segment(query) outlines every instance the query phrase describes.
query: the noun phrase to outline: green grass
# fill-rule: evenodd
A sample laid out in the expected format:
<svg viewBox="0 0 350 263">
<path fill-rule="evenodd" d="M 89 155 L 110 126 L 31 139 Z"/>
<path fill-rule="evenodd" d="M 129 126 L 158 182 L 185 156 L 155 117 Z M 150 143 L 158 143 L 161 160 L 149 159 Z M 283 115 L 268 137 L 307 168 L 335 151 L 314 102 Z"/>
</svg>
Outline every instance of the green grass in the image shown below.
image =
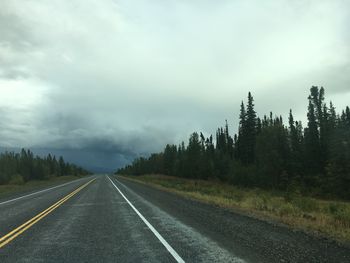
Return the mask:
<svg viewBox="0 0 350 263">
<path fill-rule="evenodd" d="M 81 177 L 73 176 L 62 176 L 58 177 L 52 177 L 48 179 L 44 180 L 39 180 L 25 182 L 19 178 L 15 178 L 8 184 L 4 185 L 0 185 L 0 198 L 4 198 L 13 194 L 19 193 L 23 193 L 27 192 L 46 187 L 48 187 L 61 184 L 70 181 L 80 178 Z"/>
<path fill-rule="evenodd" d="M 167 191 L 174 192 L 183 196 L 215 205 L 256 216 L 260 218 L 277 221 L 293 227 L 317 234 L 330 237 L 341 242 L 350 243 L 350 202 L 326 200 L 317 199 L 309 197 L 301 196 L 297 193 L 289 194 L 258 189 L 245 189 L 215 181 L 210 181 L 192 180 L 175 177 L 159 175 L 146 175 L 142 176 L 131 176 L 123 177 L 147 184 Z"/>
</svg>

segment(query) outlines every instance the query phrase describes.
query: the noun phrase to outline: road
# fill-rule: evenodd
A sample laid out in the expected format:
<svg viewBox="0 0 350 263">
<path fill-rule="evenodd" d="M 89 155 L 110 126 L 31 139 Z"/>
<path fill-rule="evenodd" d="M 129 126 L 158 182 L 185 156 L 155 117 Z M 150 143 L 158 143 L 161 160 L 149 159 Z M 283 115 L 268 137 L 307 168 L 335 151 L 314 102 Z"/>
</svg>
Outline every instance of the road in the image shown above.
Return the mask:
<svg viewBox="0 0 350 263">
<path fill-rule="evenodd" d="M 190 200 L 137 183 L 124 179 L 105 176 L 93 176 L 41 192 L 22 197 L 18 199 L 0 200 L 0 262 L 350 262 L 350 249 L 324 239 L 318 239 L 300 232 L 292 231 L 285 227 L 252 218 L 209 205 Z"/>
</svg>

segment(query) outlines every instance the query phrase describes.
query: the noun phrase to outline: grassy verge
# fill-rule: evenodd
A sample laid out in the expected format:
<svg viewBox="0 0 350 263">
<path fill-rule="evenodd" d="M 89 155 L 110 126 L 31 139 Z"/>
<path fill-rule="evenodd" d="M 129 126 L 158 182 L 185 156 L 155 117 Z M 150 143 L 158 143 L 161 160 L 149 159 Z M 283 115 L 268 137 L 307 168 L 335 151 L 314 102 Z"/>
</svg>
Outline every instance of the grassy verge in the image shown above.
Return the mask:
<svg viewBox="0 0 350 263">
<path fill-rule="evenodd" d="M 70 181 L 81 178 L 82 177 L 72 176 L 61 176 L 59 177 L 52 177 L 46 180 L 39 180 L 29 181 L 26 183 L 12 184 L 0 185 L 0 198 L 4 198 L 12 195 L 18 193 L 23 193 L 32 191 L 38 189 L 52 186 L 61 184 Z"/>
<path fill-rule="evenodd" d="M 184 179 L 175 177 L 159 175 L 146 175 L 142 176 L 129 176 L 124 178 L 144 183 L 166 191 L 174 192 L 183 196 L 237 211 L 257 216 L 261 218 L 274 220 L 296 228 L 331 238 L 344 243 L 350 244 L 350 202 L 322 200 L 309 197 L 304 197 L 297 194 L 289 194 L 267 191 L 259 189 L 244 189 L 218 182 Z"/>
</svg>

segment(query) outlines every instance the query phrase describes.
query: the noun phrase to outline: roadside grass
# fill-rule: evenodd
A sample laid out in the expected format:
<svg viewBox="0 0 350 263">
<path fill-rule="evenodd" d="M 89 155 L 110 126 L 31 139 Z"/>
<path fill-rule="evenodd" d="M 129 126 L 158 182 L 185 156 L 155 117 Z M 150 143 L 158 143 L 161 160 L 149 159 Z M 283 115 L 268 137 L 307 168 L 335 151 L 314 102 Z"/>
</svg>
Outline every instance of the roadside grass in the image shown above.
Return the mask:
<svg viewBox="0 0 350 263">
<path fill-rule="evenodd" d="M 82 177 L 74 176 L 66 176 L 52 177 L 48 179 L 44 180 L 35 180 L 29 181 L 25 183 L 21 177 L 19 176 L 20 177 L 16 177 L 8 184 L 4 185 L 0 185 L 0 198 L 4 198 L 13 195 L 11 194 L 24 193 L 29 192 L 34 190 L 46 187 L 49 187 L 61 184 L 70 181 L 81 178 Z"/>
<path fill-rule="evenodd" d="M 144 175 L 142 176 L 123 176 L 123 178 L 147 184 L 166 191 L 173 192 L 183 196 L 236 211 L 238 211 L 268 220 L 272 220 L 283 223 L 292 227 L 323 236 L 330 237 L 338 241 L 350 244 L 350 202 L 325 200 L 302 196 L 296 193 L 289 194 L 258 189 L 247 189 L 241 188 L 215 181 L 192 180 L 169 176 L 159 175 Z"/>
</svg>

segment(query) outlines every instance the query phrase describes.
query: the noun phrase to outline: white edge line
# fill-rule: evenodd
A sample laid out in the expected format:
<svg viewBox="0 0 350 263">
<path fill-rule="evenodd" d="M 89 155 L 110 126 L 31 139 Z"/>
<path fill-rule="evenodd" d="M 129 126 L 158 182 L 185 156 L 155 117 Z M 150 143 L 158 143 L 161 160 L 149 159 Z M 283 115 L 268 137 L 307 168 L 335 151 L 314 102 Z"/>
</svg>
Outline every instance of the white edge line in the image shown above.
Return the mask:
<svg viewBox="0 0 350 263">
<path fill-rule="evenodd" d="M 113 185 L 118 191 L 121 195 L 136 213 L 142 220 L 153 233 L 164 246 L 167 249 L 177 262 L 181 263 L 185 263 L 185 262 L 178 254 L 169 244 L 159 233 L 148 221 L 133 205 L 125 196 L 120 190 L 114 183 L 110 178 L 111 177 L 107 176 L 110 181 Z"/>
<path fill-rule="evenodd" d="M 22 196 L 2 202 L 0 204 L 1 205 L 16 201 L 27 197 L 35 195 L 41 193 L 57 188 L 62 187 L 69 184 L 73 183 L 86 178 L 79 178 L 81 179 L 77 179 L 73 181 L 72 181 L 62 184 L 52 187 L 42 190 L 29 194 Z"/>
</svg>

